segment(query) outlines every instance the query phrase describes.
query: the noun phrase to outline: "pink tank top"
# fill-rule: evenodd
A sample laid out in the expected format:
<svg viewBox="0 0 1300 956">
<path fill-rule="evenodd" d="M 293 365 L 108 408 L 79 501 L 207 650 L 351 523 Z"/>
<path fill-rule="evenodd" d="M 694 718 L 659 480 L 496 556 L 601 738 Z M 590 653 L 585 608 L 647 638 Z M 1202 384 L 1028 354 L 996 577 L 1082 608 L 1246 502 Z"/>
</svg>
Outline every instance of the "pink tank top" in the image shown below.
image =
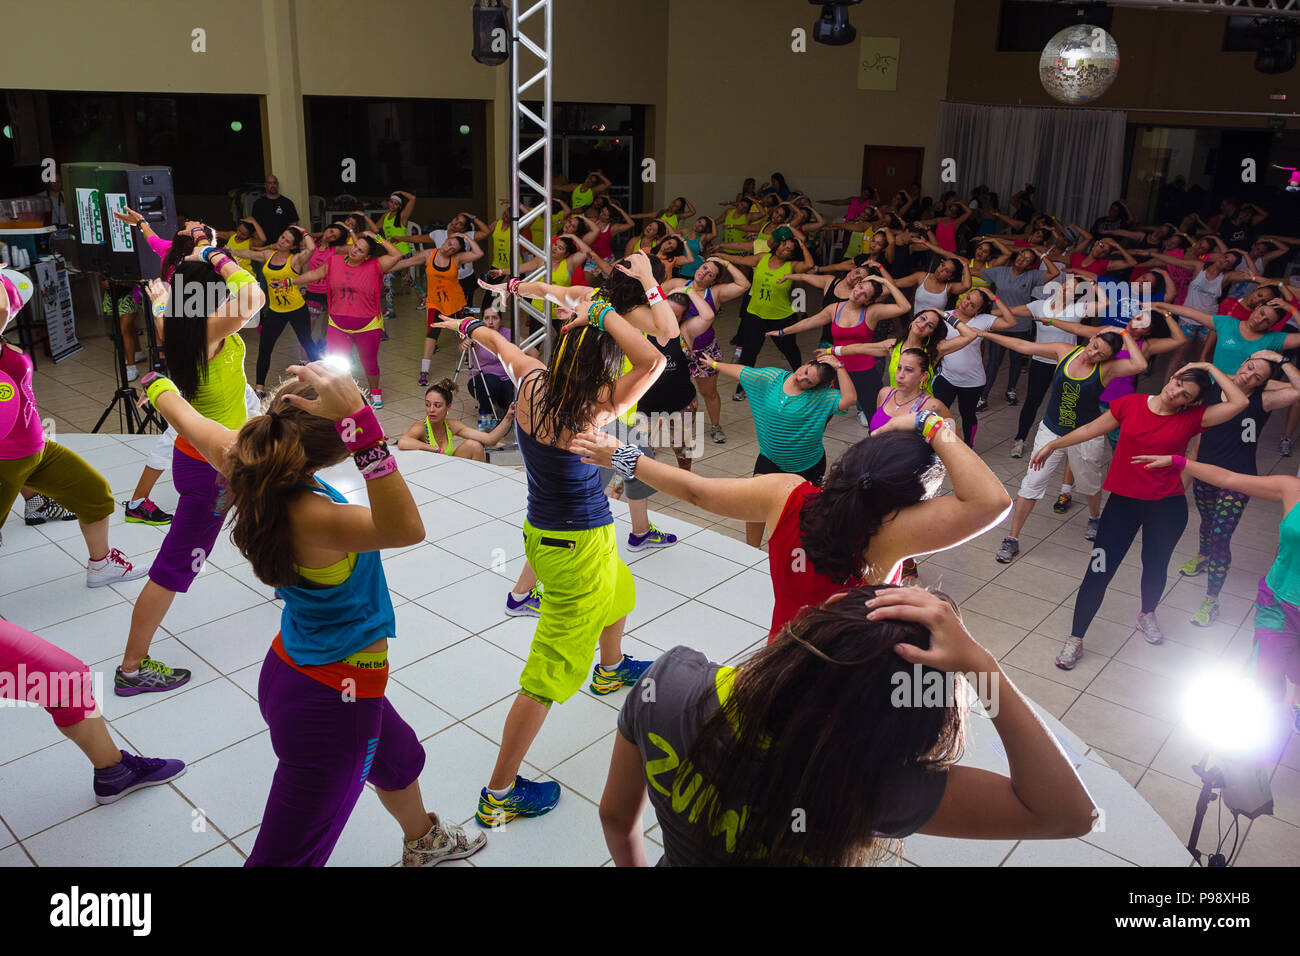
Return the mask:
<svg viewBox="0 0 1300 956">
<path fill-rule="evenodd" d="M 844 328 L 838 324 L 838 319 L 845 303 L 839 303 L 831 324 L 832 342 L 834 346 L 871 343 L 874 338 L 874 331 L 864 319 L 854 326 Z M 869 355 L 845 355 L 842 359 L 845 369 L 850 372 L 866 371 L 874 368 L 875 358 Z"/>
<path fill-rule="evenodd" d="M 611 225 L 606 225 L 589 246 L 596 255 L 604 259 L 609 259 L 613 257 L 612 249 L 611 230 Z"/>
<path fill-rule="evenodd" d="M 42 450 L 45 444 L 45 437 L 32 386 L 33 364 L 26 355 L 6 345 L 0 345 L 0 369 L 16 386 L 16 390 L 6 382 L 0 383 L 0 404 L 17 402 L 17 413 L 12 426 L 7 435 L 0 436 L 0 460 L 14 460 L 28 457 Z"/>
<path fill-rule="evenodd" d="M 350 266 L 342 255 L 327 260 L 328 308 L 332 316 L 369 319 L 376 317 L 380 310 L 380 299 L 383 282 L 383 274 L 378 262 L 372 258 L 360 266 Z"/>
<path fill-rule="evenodd" d="M 869 434 L 873 433 L 886 424 L 894 417 L 885 412 L 885 407 L 896 392 L 898 388 L 892 388 L 883 403 L 882 401 L 873 414 L 870 423 Z M 924 404 L 931 397 L 922 393 L 914 402 L 908 412 L 914 415 Z"/>
<path fill-rule="evenodd" d="M 953 223 L 940 221 L 936 224 L 935 231 L 937 242 L 939 246 L 950 252 L 957 253 L 956 227 Z"/>
<path fill-rule="evenodd" d="M 311 272 L 327 262 L 330 257 L 337 255 L 336 249 L 332 247 L 318 246 L 309 259 L 304 271 Z M 324 294 L 328 293 L 328 276 L 305 285 L 303 291 L 311 293 Z"/>
</svg>

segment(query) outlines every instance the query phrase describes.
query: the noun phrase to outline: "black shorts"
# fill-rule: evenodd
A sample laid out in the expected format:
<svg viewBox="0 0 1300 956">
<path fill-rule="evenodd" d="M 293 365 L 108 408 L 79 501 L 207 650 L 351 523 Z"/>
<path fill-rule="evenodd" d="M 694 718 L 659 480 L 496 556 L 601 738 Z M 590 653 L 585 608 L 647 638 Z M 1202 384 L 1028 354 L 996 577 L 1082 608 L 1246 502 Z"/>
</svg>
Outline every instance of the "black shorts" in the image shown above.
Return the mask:
<svg viewBox="0 0 1300 956">
<path fill-rule="evenodd" d="M 824 453 L 822 458 L 813 466 L 797 473 L 806 480 L 816 485 L 820 485 L 825 473 L 827 465 L 827 458 Z M 773 462 L 760 452 L 756 459 L 754 467 L 754 474 L 790 473 Z"/>
</svg>

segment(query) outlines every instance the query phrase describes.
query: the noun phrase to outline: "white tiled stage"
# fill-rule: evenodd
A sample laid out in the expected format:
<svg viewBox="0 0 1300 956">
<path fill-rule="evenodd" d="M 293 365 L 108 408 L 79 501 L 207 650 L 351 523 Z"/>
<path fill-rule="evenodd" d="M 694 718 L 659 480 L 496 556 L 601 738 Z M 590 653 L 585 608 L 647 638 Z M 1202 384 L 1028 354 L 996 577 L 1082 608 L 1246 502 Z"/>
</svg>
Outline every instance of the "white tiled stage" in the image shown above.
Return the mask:
<svg viewBox="0 0 1300 956">
<path fill-rule="evenodd" d="M 60 645 L 105 675 L 104 711 L 121 746 L 148 756 L 178 756 L 190 765 L 187 774 L 171 785 L 144 790 L 108 807 L 95 806 L 87 762 L 38 707 L 5 708 L 0 717 L 0 865 L 241 865 L 252 845 L 275 762 L 256 701 L 257 671 L 278 625 L 280 606 L 224 536 L 191 591 L 177 598 L 153 646 L 153 657 L 195 672 L 190 684 L 171 694 L 117 698 L 110 689 L 140 582 L 92 591 L 84 587 L 84 546 L 74 521 L 26 528 L 18 511 L 6 522 L 0 558 L 0 615 Z M 502 602 L 522 563 L 523 473 L 414 451 L 397 453 L 425 521 L 426 542 L 383 557 L 399 626 L 390 650 L 389 698 L 423 740 L 429 757 L 420 781 L 429 807 L 454 820 L 469 821 L 496 754 L 499 735 L 531 637 L 534 620 L 506 618 Z M 629 621 L 625 650 L 649 658 L 677 644 L 691 644 L 716 661 L 737 662 L 763 642 L 772 604 L 765 555 L 725 535 L 659 515 L 655 523 L 682 539 L 672 549 L 624 555 L 637 579 L 638 604 Z M 496 830 L 472 865 L 601 865 L 609 862 L 597 815 L 622 693 L 601 699 L 585 691 L 550 713 L 522 773 L 561 782 L 564 794 L 553 813 Z M 1105 831 L 1063 842 L 966 841 L 914 836 L 905 842 L 904 858 L 913 865 L 1188 866 L 1190 858 L 1169 826 L 1099 754 L 1040 708 L 1043 717 L 1081 764 L 1081 774 L 1104 815 Z M 372 794 L 362 796 L 330 865 L 392 865 L 401 856 L 398 829 Z M 118 500 L 132 490 L 154 436 L 60 435 L 60 442 L 83 455 L 107 476 Z M 118 508 L 110 541 L 137 562 L 150 560 L 166 529 L 125 524 Z M 990 721 L 972 715 L 965 764 L 1006 771 Z M 323 476 L 353 500 L 365 500 L 361 480 L 349 462 Z M 166 509 L 176 502 L 170 482 L 162 481 L 153 497 Z M 613 503 L 621 542 L 627 539 L 626 507 Z M 653 842 L 659 830 L 647 810 L 647 837 Z"/>
</svg>

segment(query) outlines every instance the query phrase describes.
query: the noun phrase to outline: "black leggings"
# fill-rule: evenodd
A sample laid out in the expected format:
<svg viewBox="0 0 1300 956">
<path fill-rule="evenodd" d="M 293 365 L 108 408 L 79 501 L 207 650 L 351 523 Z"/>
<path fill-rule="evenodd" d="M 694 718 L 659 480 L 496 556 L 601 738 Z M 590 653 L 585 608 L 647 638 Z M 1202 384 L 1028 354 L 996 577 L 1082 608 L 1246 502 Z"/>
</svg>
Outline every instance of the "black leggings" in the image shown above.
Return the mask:
<svg viewBox="0 0 1300 956">
<path fill-rule="evenodd" d="M 318 361 L 324 352 L 311 337 L 310 314 L 306 304 L 297 309 L 289 312 L 274 312 L 269 307 L 262 310 L 256 366 L 256 384 L 264 386 L 270 369 L 272 353 L 277 341 L 286 325 L 291 325 L 300 344 L 307 353 L 310 361 Z"/>
<path fill-rule="evenodd" d="M 848 374 L 853 383 L 858 396 L 857 400 L 859 409 L 869 420 L 876 410 L 878 394 L 882 386 L 882 366 L 883 360 L 878 358 L 871 369 L 860 371 L 849 371 Z"/>
<path fill-rule="evenodd" d="M 476 374 L 469 379 L 468 392 L 478 400 L 480 415 L 503 415 L 515 397 L 515 387 L 510 380 L 487 374 Z M 494 402 L 496 406 L 496 411 L 492 406 Z"/>
<path fill-rule="evenodd" d="M 941 374 L 934 379 L 933 396 L 952 410 L 954 398 L 957 402 L 961 420 L 963 439 L 968 446 L 972 446 L 978 422 L 976 408 L 983 391 L 983 386 L 958 387 L 952 384 Z"/>
<path fill-rule="evenodd" d="M 1022 405 L 1015 440 L 1024 441 L 1035 424 L 1039 421 L 1038 414 L 1039 407 L 1050 388 L 1055 370 L 1054 364 L 1033 360 L 1029 361 L 1028 392 Z"/>
<path fill-rule="evenodd" d="M 796 313 L 780 320 L 768 320 L 742 313 L 741 339 L 742 343 L 741 365 L 754 367 L 765 342 L 770 340 L 765 336 L 767 332 L 785 328 L 800 320 Z M 770 339 L 785 357 L 792 371 L 798 369 L 802 363 L 802 357 L 795 335 L 774 337 Z"/>
<path fill-rule="evenodd" d="M 1071 635 L 1083 639 L 1103 600 L 1110 580 L 1119 569 L 1140 528 L 1143 534 L 1141 588 L 1143 613 L 1150 613 L 1155 610 L 1166 586 L 1169 561 L 1188 520 L 1186 496 L 1180 494 L 1152 501 L 1127 497 L 1112 492 L 1104 505 L 1088 568 L 1077 595 Z"/>
<path fill-rule="evenodd" d="M 1025 364 L 1031 361 L 1030 358 L 990 340 L 986 343 L 987 355 L 985 367 L 986 383 L 982 395 L 986 400 L 991 393 L 1005 353 L 1011 353 L 1007 386 L 1008 391 L 1015 388 Z M 1035 341 L 1035 331 L 1033 327 L 1022 332 L 1008 331 L 1000 334 L 1026 341 Z"/>
</svg>

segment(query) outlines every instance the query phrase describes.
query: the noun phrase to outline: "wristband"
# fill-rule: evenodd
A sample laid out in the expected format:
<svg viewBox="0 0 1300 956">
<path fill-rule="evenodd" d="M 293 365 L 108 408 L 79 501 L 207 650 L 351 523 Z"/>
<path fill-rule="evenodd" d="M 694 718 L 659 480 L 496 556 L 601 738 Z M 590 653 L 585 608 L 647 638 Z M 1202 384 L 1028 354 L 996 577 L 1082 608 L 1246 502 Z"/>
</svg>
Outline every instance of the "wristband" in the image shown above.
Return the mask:
<svg viewBox="0 0 1300 956">
<path fill-rule="evenodd" d="M 786 333 L 784 328 L 777 330 L 777 337 L 784 337 Z"/>
<path fill-rule="evenodd" d="M 171 391 L 180 394 L 178 387 L 168 378 L 156 373 L 148 373 L 141 381 L 142 386 L 145 387 L 147 397 L 151 403 L 156 406 L 158 398 L 165 392 Z"/>
<path fill-rule="evenodd" d="M 642 453 L 637 446 L 629 444 L 622 444 L 613 454 L 611 464 L 614 471 L 625 478 L 630 479 L 635 477 L 636 464 Z"/>
<path fill-rule="evenodd" d="M 1184 456 L 1178 455 L 1171 455 L 1171 460 L 1172 466 L 1176 468 L 1180 472 L 1184 470 L 1187 464 L 1187 460 Z"/>
<path fill-rule="evenodd" d="M 516 294 L 517 289 L 523 280 L 517 277 L 512 277 L 507 282 L 507 294 L 512 295 Z"/>
<path fill-rule="evenodd" d="M 467 337 L 472 337 L 473 332 L 479 328 L 486 327 L 485 323 L 476 316 L 472 316 L 462 321 L 460 328 L 460 335 Z"/>
<path fill-rule="evenodd" d="M 385 477 L 398 471 L 396 459 L 390 456 L 361 470 L 363 480 L 370 481 Z"/>
<path fill-rule="evenodd" d="M 335 423 L 335 427 L 349 452 L 353 453 L 374 446 L 383 441 L 384 433 L 377 420 L 372 407 L 368 403 L 349 416 Z"/>
<path fill-rule="evenodd" d="M 832 355 L 838 357 L 842 357 L 842 346 L 833 346 L 831 350 Z"/>
<path fill-rule="evenodd" d="M 391 453 L 386 442 L 381 442 L 353 453 L 353 461 L 359 469 L 364 470 L 391 457 Z"/>
<path fill-rule="evenodd" d="M 657 285 L 652 288 L 645 291 L 647 302 L 651 306 L 664 302 L 664 298 L 662 290 L 660 286 Z"/>
</svg>

